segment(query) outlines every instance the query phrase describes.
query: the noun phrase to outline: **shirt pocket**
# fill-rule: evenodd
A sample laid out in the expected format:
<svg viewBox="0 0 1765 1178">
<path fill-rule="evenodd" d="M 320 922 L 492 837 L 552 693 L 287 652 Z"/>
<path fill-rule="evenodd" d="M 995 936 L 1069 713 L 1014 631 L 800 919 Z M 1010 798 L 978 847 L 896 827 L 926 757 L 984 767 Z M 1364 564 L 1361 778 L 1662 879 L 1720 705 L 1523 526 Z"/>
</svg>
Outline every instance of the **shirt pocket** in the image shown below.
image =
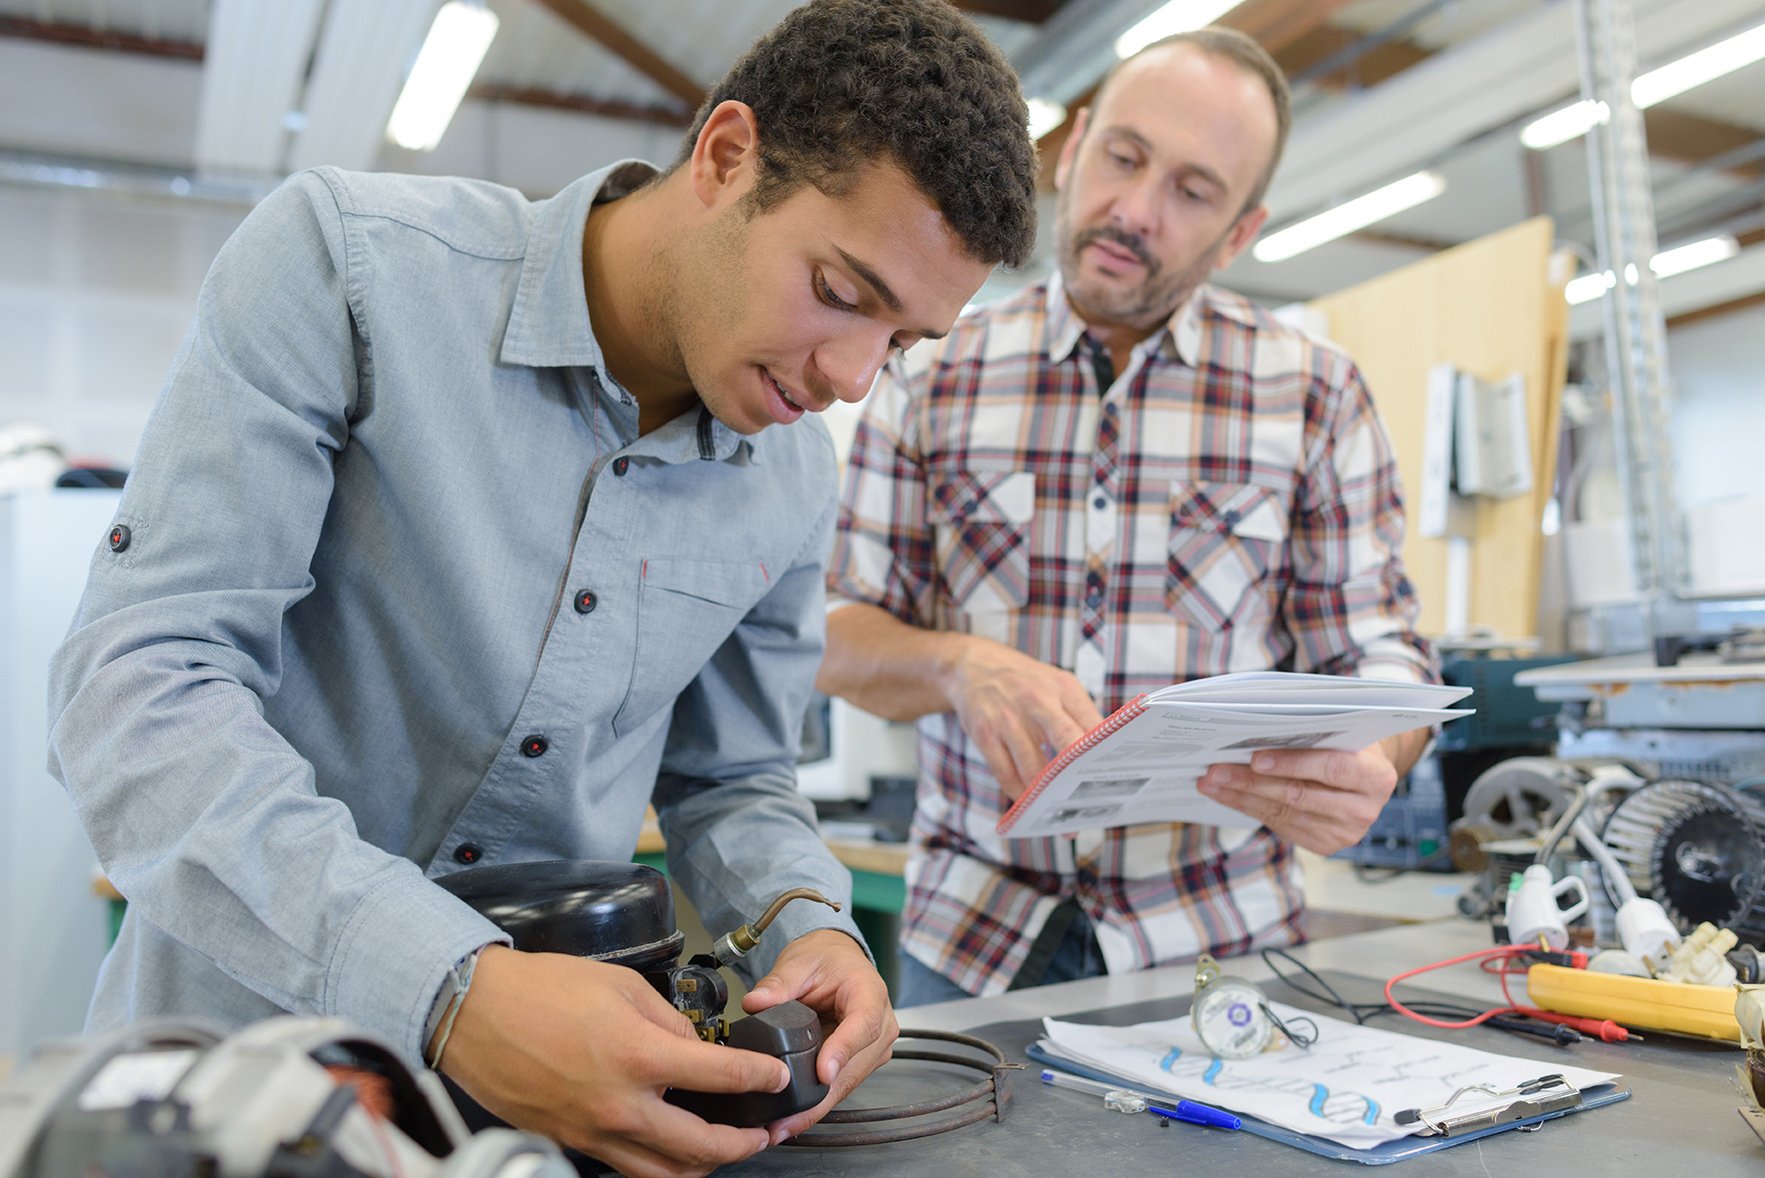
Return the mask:
<svg viewBox="0 0 1765 1178">
<path fill-rule="evenodd" d="M 1170 540 L 1166 574 L 1166 604 L 1177 618 L 1211 630 L 1227 630 L 1254 621 L 1266 622 L 1274 589 L 1270 572 L 1280 566 L 1280 549 L 1287 537 L 1288 525 L 1282 498 L 1274 491 L 1260 486 L 1233 483 L 1172 481 L 1170 491 Z"/>
<path fill-rule="evenodd" d="M 644 560 L 640 581 L 633 669 L 626 696 L 612 722 L 615 734 L 624 735 L 675 702 L 768 588 L 767 574 L 758 560 L 734 561 L 667 557 Z"/>
<path fill-rule="evenodd" d="M 958 612 L 969 616 L 1007 613 L 1021 610 L 1028 600 L 1030 564 L 1029 531 L 1034 514 L 1035 484 L 1032 471 L 965 471 L 951 474 L 934 483 L 927 516 L 933 526 L 938 564 L 949 600 Z"/>
</svg>

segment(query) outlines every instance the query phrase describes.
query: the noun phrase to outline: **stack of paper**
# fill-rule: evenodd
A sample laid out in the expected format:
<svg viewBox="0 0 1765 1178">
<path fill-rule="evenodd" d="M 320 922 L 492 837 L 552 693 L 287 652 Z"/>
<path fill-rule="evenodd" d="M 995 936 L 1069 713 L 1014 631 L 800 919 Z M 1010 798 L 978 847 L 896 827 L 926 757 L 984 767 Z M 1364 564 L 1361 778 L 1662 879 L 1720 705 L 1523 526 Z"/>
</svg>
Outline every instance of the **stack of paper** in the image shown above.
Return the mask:
<svg viewBox="0 0 1765 1178">
<path fill-rule="evenodd" d="M 1012 837 L 1038 837 L 1089 829 L 1156 822 L 1188 822 L 1231 827 L 1255 827 L 1257 819 L 1204 797 L 1195 785 L 1208 766 L 1218 763 L 1248 763 L 1257 751 L 1268 749 L 1328 749 L 1357 751 L 1387 737 L 1471 713 L 1446 706 L 1470 694 L 1465 687 L 1278 672 L 1252 672 L 1205 678 L 1163 688 L 1129 702 L 1056 758 L 998 824 L 998 833 Z"/>
<path fill-rule="evenodd" d="M 1083 1073 L 1145 1091 L 1165 1093 L 1250 1116 L 1295 1132 L 1327 1139 L 1359 1150 L 1411 1135 L 1423 1126 L 1396 1122 L 1397 1112 L 1450 1106 L 1451 1115 L 1460 1116 L 1503 1105 L 1514 1097 L 1461 1091 L 1479 1084 L 1499 1095 L 1548 1074 L 1559 1074 L 1576 1090 L 1610 1082 L 1615 1074 L 1503 1055 L 1354 1024 L 1273 1002 L 1270 1007 L 1283 1022 L 1308 1018 L 1318 1025 L 1319 1037 L 1307 1050 L 1288 1046 L 1243 1060 L 1220 1060 L 1203 1048 L 1187 1017 L 1124 1027 L 1096 1026 L 1044 1019 L 1046 1037 L 1037 1044 L 1039 1058 L 1068 1062 Z"/>
</svg>

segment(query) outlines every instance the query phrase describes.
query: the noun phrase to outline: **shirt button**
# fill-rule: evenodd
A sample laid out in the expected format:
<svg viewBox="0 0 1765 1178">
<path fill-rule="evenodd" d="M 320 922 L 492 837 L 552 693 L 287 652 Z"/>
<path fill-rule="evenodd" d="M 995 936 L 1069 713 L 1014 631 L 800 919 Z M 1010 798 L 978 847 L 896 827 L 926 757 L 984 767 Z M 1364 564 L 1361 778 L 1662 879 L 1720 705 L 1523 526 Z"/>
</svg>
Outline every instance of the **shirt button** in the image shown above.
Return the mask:
<svg viewBox="0 0 1765 1178">
<path fill-rule="evenodd" d="M 588 614 L 594 610 L 597 602 L 593 591 L 583 590 L 577 593 L 574 599 L 574 609 L 580 614 Z"/>
<path fill-rule="evenodd" d="M 453 853 L 453 857 L 456 862 L 463 865 L 470 865 L 479 861 L 482 856 L 481 848 L 470 842 L 460 844 Z"/>
<path fill-rule="evenodd" d="M 543 755 L 549 749 L 549 741 L 542 734 L 535 734 L 525 737 L 521 743 L 520 750 L 523 755 L 529 758 L 536 758 Z"/>
<path fill-rule="evenodd" d="M 613 473 L 617 477 L 625 477 L 629 466 L 629 459 L 623 455 L 614 459 L 612 466 Z"/>
<path fill-rule="evenodd" d="M 1093 588 L 1087 592 L 1084 600 L 1086 605 L 1095 608 L 1100 605 L 1103 599 L 1103 594 L 1100 588 Z"/>
<path fill-rule="evenodd" d="M 1106 497 L 1100 495 L 1094 498 L 1093 503 L 1094 508 L 1100 511 L 1106 509 L 1107 505 L 1107 501 Z"/>
<path fill-rule="evenodd" d="M 109 548 L 116 553 L 121 553 L 129 547 L 131 540 L 131 530 L 125 525 L 115 525 L 108 534 L 107 539 Z"/>
</svg>

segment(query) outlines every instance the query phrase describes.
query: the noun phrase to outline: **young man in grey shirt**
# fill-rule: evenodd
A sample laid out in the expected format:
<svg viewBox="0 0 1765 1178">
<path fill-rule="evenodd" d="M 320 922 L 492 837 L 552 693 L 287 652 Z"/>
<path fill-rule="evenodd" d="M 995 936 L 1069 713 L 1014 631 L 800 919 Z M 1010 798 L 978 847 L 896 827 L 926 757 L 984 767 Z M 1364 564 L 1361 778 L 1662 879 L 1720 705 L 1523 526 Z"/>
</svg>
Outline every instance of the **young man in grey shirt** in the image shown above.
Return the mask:
<svg viewBox="0 0 1765 1178">
<path fill-rule="evenodd" d="M 567 858 L 628 859 L 653 799 L 676 877 L 713 927 L 735 927 L 791 886 L 850 895 L 794 785 L 793 758 L 822 643 L 822 568 L 836 509 L 835 453 L 813 412 L 862 397 L 891 351 L 945 332 L 995 263 L 1021 264 L 1033 243 L 1034 157 L 1014 76 L 973 24 L 937 0 L 816 0 L 763 39 L 709 96 L 671 169 L 616 163 L 540 203 L 486 183 L 317 170 L 295 176 L 254 211 L 216 260 L 51 680 L 51 761 L 130 908 L 91 1007 L 94 1030 L 157 1015 L 200 1016 L 236 1025 L 284 1011 L 347 1017 L 438 1066 L 490 1111 L 637 1174 L 698 1171 L 739 1159 L 812 1123 L 886 1057 L 896 1029 L 885 989 L 848 918 L 811 904 L 787 907 L 766 938 L 749 1012 L 796 997 L 835 1024 L 819 1057 L 829 1102 L 767 1129 L 709 1126 L 661 1100 L 663 1090 L 772 1091 L 786 1078 L 778 1060 L 704 1043 L 634 972 L 577 958 L 514 952 L 498 929 L 431 881 L 463 866 Z M 470 982 L 439 1061 L 436 1016 L 468 961 Z"/>
</svg>

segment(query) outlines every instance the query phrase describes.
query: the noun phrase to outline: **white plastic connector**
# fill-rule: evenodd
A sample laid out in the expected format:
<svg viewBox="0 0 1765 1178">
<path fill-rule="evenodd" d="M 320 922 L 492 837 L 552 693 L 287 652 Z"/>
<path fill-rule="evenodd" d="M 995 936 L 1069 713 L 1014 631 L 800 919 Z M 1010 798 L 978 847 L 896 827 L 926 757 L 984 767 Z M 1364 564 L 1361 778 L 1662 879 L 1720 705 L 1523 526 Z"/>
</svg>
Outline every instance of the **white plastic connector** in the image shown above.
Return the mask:
<svg viewBox="0 0 1765 1178">
<path fill-rule="evenodd" d="M 1534 863 L 1526 868 L 1517 887 L 1510 890 L 1506 908 L 1509 942 L 1515 945 L 1542 945 L 1555 951 L 1566 948 L 1569 940 L 1566 923 L 1586 910 L 1589 902 L 1585 886 L 1579 877 L 1569 876 L 1553 883 L 1548 866 Z M 1574 892 L 1579 898 L 1567 908 L 1560 907 L 1561 897 Z"/>
<path fill-rule="evenodd" d="M 1621 944 L 1625 951 L 1641 960 L 1650 972 L 1658 976 L 1664 971 L 1674 951 L 1680 944 L 1679 933 L 1659 903 L 1648 898 L 1633 898 L 1622 904 L 1615 915 L 1615 928 Z"/>
<path fill-rule="evenodd" d="M 1733 931 L 1704 922 L 1673 952 L 1665 970 L 1657 975 L 1667 980 L 1697 985 L 1732 986 L 1736 980 L 1735 969 L 1723 956 L 1737 943 L 1738 938 Z"/>
</svg>

